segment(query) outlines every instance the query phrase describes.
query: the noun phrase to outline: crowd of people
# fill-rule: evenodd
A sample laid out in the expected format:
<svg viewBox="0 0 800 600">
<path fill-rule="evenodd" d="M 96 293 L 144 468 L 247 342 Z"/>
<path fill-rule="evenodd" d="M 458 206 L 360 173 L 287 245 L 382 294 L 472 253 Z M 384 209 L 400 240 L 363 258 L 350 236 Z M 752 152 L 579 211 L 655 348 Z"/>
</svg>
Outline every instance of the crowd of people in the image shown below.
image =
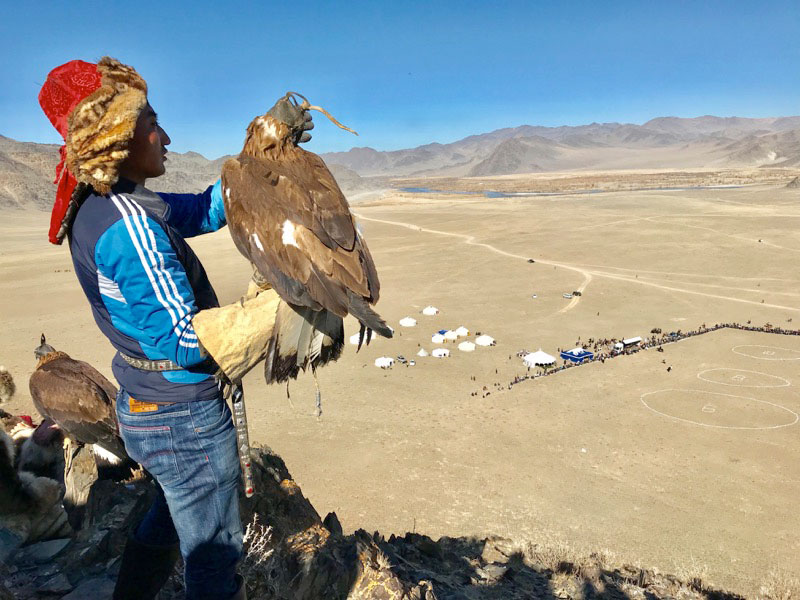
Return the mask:
<svg viewBox="0 0 800 600">
<path fill-rule="evenodd" d="M 579 337 L 574 346 L 592 350 L 593 354 L 579 361 L 563 360 L 562 365 L 546 366 L 541 366 L 538 372 L 531 373 L 532 367 L 528 367 L 528 374 L 515 376 L 506 386 L 509 391 L 514 386 L 525 381 L 548 376 L 593 362 L 601 362 L 625 355 L 629 355 L 655 347 L 659 352 L 663 352 L 663 345 L 675 343 L 688 338 L 727 328 L 749 331 L 795 336 L 800 335 L 800 330 L 787 329 L 767 323 L 761 326 L 752 325 L 750 320 L 744 324 L 736 322 L 715 324 L 709 327 L 704 323 L 697 328 L 687 331 L 678 330 L 664 334 L 660 329 L 654 328 L 650 336 L 637 343 L 619 346 L 623 342 L 617 338 L 589 339 L 583 344 Z M 520 358 L 528 354 L 528 350 L 521 350 L 516 354 Z M 484 386 L 483 396 L 488 395 L 487 390 Z M 472 395 L 481 395 L 481 392 L 476 392 Z M 667 367 L 667 372 L 671 371 L 671 367 Z M 563 352 L 559 347 L 558 352 Z M 494 386 L 500 387 L 498 383 Z"/>
</svg>

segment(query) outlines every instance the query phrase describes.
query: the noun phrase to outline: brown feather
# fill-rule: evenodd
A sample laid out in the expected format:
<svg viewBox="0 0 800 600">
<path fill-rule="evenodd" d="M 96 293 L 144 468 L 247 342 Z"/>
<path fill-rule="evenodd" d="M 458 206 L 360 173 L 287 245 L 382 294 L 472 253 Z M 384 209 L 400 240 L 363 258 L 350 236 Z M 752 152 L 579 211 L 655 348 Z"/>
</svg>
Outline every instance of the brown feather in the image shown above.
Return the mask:
<svg viewBox="0 0 800 600">
<path fill-rule="evenodd" d="M 343 317 L 351 313 L 361 321 L 362 328 L 372 329 L 389 338 L 392 332 L 369 306 L 378 300 L 380 287 L 375 266 L 366 244 L 356 228 L 346 199 L 321 157 L 295 146 L 287 125 L 266 115 L 255 118 L 248 127 L 244 147 L 238 158 L 226 161 L 222 171 L 222 190 L 229 230 L 237 248 L 254 266 L 259 276 L 267 281 L 282 298 L 265 362 L 265 374 L 268 382 L 285 380 L 310 366 L 314 369 L 340 356 L 344 342 Z"/>
<path fill-rule="evenodd" d="M 347 314 L 347 290 L 359 294 L 370 302 L 375 302 L 379 286 L 371 257 L 364 241 L 358 236 L 345 198 L 336 185 L 334 193 L 321 194 L 322 190 L 329 192 L 336 184 L 319 157 L 294 147 L 274 163 L 242 155 L 225 163 L 222 175 L 226 211 L 231 234 L 237 247 L 287 302 L 316 309 L 323 307 L 342 316 Z M 298 161 L 305 161 L 308 156 L 316 177 L 327 172 L 322 184 L 307 175 L 302 180 L 304 186 L 309 179 L 309 192 L 296 183 L 300 175 L 296 171 Z M 282 226 L 287 220 L 294 224 L 294 237 L 298 247 L 284 244 Z"/>
<path fill-rule="evenodd" d="M 117 392 L 115 386 L 97 370 L 86 362 L 75 360 L 62 352 L 54 352 L 43 357 L 29 380 L 30 393 L 35 407 L 44 418 L 52 420 L 67 434 L 82 443 L 100 445 L 123 460 L 128 458 L 117 432 L 117 421 L 113 402 Z"/>
<path fill-rule="evenodd" d="M 265 376 L 268 383 L 285 381 L 290 378 L 296 378 L 300 370 L 304 371 L 310 366 L 314 369 L 340 357 L 344 344 L 344 334 L 342 318 L 328 311 L 313 311 L 304 307 L 293 307 L 281 301 L 277 312 L 273 335 L 269 344 L 265 366 Z"/>
</svg>

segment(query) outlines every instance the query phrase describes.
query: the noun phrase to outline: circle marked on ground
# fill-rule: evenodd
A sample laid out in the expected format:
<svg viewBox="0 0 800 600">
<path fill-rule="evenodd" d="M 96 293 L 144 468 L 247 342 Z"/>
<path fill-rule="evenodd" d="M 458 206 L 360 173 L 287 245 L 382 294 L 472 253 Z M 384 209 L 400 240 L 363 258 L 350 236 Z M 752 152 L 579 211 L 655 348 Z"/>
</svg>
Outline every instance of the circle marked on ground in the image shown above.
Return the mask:
<svg viewBox="0 0 800 600">
<path fill-rule="evenodd" d="M 740 369 L 724 368 L 705 369 L 696 375 L 698 379 L 712 383 L 730 386 L 753 388 L 768 388 L 787 387 L 791 385 L 790 381 L 781 377 L 759 372 Z"/>
<path fill-rule="evenodd" d="M 737 354 L 761 360 L 774 360 L 778 361 L 795 360 L 800 360 L 800 350 L 760 345 L 739 345 L 732 348 L 732 351 Z"/>
<path fill-rule="evenodd" d="M 795 425 L 800 419 L 800 415 L 785 407 L 774 403 L 750 397 L 699 390 L 681 389 L 665 389 L 642 394 L 639 399 L 645 407 L 657 414 L 674 420 L 710 428 L 742 430 L 763 430 L 776 429 Z"/>
</svg>

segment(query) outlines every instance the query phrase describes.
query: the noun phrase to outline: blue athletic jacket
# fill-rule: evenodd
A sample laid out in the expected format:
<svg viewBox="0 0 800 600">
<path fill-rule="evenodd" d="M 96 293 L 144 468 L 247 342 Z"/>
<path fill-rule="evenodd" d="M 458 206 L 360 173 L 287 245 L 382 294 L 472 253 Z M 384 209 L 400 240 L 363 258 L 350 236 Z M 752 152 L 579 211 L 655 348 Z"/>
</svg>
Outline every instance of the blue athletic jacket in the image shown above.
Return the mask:
<svg viewBox="0 0 800 600">
<path fill-rule="evenodd" d="M 218 392 L 209 360 L 201 354 L 197 337 L 192 326 L 192 317 L 200 310 L 218 306 L 218 300 L 201 263 L 184 238 L 217 230 L 227 224 L 219 182 L 201 194 L 159 194 L 121 178 L 108 196 L 90 195 L 79 210 L 71 229 L 70 246 L 75 272 L 90 303 L 95 321 L 114 347 L 129 356 L 154 360 L 169 359 L 185 370 L 154 372 L 133 368 L 117 354 L 112 363 L 113 373 L 120 385 L 135 399 L 150 402 L 184 402 L 214 398 Z"/>
</svg>

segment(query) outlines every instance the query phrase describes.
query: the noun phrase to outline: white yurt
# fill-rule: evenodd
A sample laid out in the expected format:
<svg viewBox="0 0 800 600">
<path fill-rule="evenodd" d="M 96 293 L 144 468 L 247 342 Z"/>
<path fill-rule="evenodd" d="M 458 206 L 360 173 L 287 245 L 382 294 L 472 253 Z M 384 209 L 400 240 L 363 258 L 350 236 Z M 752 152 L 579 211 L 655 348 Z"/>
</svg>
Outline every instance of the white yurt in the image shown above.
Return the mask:
<svg viewBox="0 0 800 600">
<path fill-rule="evenodd" d="M 437 348 L 432 351 L 432 356 L 438 358 L 442 358 L 449 357 L 450 353 L 451 352 L 447 349 L 443 348 Z"/>
<path fill-rule="evenodd" d="M 445 341 L 454 341 L 458 339 L 458 334 L 453 330 L 447 330 L 443 335 Z"/>
<path fill-rule="evenodd" d="M 431 342 L 435 344 L 440 344 L 444 343 L 445 339 L 443 335 L 439 333 L 437 333 L 432 336 Z"/>
<path fill-rule="evenodd" d="M 487 347 L 496 345 L 495 339 L 487 334 L 482 334 L 476 338 L 475 342 L 478 346 L 482 346 Z"/>
<path fill-rule="evenodd" d="M 394 363 L 394 358 L 386 356 L 382 356 L 375 359 L 375 366 L 383 369 L 387 369 L 391 367 Z"/>
<path fill-rule="evenodd" d="M 399 324 L 403 327 L 413 327 L 417 325 L 417 320 L 410 317 L 405 317 L 399 321 Z"/>
<path fill-rule="evenodd" d="M 429 305 L 430 306 L 427 306 L 421 311 L 423 315 L 429 316 L 433 316 L 438 314 L 439 313 L 439 309 L 433 306 Z"/>
<path fill-rule="evenodd" d="M 471 352 L 475 350 L 476 346 L 473 342 L 467 341 L 463 341 L 458 345 L 458 349 L 461 351 L 466 352 Z"/>
<path fill-rule="evenodd" d="M 455 331 L 457 337 L 464 337 L 468 336 L 470 332 L 469 331 L 466 327 L 462 326 L 459 326 Z"/>
</svg>

